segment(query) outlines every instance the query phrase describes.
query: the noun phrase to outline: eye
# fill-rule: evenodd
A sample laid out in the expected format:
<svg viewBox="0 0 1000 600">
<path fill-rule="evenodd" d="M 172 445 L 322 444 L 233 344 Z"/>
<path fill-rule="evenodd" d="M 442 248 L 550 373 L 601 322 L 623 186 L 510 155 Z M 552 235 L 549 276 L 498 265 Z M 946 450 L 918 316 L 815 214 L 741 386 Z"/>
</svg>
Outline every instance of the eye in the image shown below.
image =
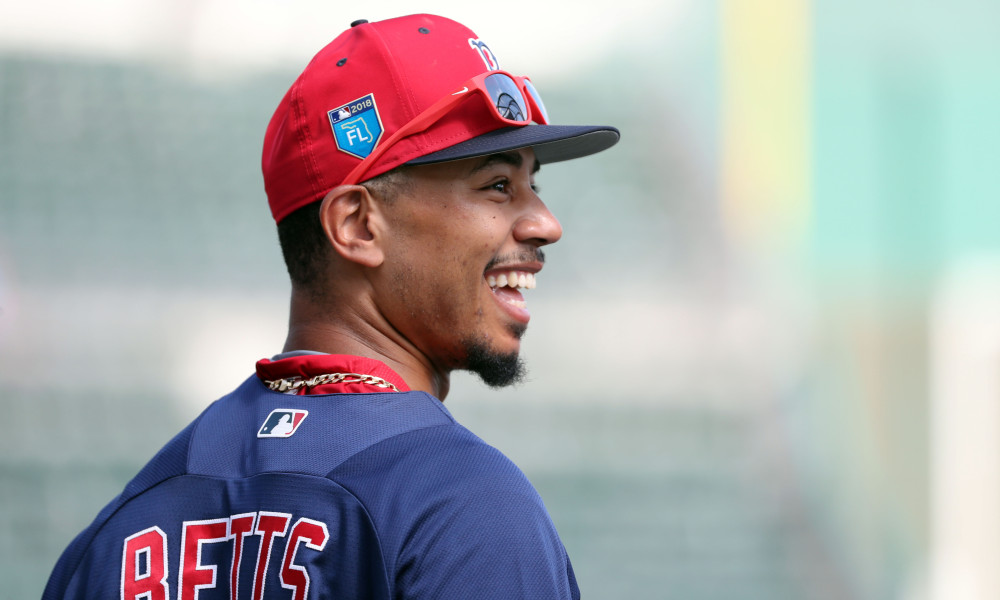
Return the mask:
<svg viewBox="0 0 1000 600">
<path fill-rule="evenodd" d="M 509 179 L 505 178 L 502 178 L 497 180 L 490 183 L 483 189 L 489 191 L 496 191 L 501 193 L 506 194 L 510 193 L 511 187 L 511 183 Z"/>
<path fill-rule="evenodd" d="M 514 194 L 514 184 L 509 178 L 501 177 L 496 180 L 491 182 L 482 188 L 483 191 L 492 192 L 498 192 L 507 196 Z M 530 189 L 536 194 L 538 194 L 540 190 L 539 186 L 533 181 L 529 185 Z"/>
</svg>

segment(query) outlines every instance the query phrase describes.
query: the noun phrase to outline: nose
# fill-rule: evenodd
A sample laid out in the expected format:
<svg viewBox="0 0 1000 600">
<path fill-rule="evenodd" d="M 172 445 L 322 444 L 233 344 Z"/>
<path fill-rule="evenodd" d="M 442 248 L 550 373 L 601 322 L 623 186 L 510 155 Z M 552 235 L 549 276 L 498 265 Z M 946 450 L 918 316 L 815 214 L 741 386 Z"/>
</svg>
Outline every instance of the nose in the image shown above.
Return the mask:
<svg viewBox="0 0 1000 600">
<path fill-rule="evenodd" d="M 554 243 L 562 237 L 562 228 L 560 223 L 537 194 L 531 192 L 525 211 L 515 224 L 514 231 L 514 237 L 519 242 L 528 243 L 537 246 L 541 246 Z"/>
</svg>

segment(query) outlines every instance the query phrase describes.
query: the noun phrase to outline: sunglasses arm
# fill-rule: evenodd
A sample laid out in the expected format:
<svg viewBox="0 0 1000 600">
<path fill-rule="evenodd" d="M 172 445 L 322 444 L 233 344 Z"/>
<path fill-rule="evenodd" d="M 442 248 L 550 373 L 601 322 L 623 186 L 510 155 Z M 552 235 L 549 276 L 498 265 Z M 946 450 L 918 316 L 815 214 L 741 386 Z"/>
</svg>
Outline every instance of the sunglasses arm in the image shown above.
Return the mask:
<svg viewBox="0 0 1000 600">
<path fill-rule="evenodd" d="M 391 148 L 400 140 L 408 136 L 423 132 L 446 115 L 458 104 L 472 96 L 471 92 L 480 92 L 476 87 L 471 89 L 467 87 L 450 95 L 440 99 L 400 128 L 386 139 L 378 144 L 371 154 L 367 157 L 352 170 L 343 181 L 341 185 L 353 185 L 359 183 L 369 169 L 373 165 Z"/>
</svg>

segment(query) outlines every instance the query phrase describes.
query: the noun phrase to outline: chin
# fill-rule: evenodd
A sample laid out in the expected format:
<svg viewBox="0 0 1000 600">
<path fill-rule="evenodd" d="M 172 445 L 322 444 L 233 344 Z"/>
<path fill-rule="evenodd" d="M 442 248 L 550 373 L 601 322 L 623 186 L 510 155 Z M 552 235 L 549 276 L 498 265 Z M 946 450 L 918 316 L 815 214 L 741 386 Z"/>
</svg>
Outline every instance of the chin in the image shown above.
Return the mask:
<svg viewBox="0 0 1000 600">
<path fill-rule="evenodd" d="M 493 388 L 499 388 L 521 383 L 526 375 L 526 368 L 519 354 L 519 343 L 517 349 L 507 352 L 494 348 L 481 340 L 468 340 L 462 344 L 465 348 L 466 360 L 465 369 L 477 374 L 484 383 Z"/>
<path fill-rule="evenodd" d="M 515 339 L 519 342 L 524 335 L 527 329 L 527 324 L 521 323 L 511 323 L 508 327 L 508 331 L 513 335 Z"/>
</svg>

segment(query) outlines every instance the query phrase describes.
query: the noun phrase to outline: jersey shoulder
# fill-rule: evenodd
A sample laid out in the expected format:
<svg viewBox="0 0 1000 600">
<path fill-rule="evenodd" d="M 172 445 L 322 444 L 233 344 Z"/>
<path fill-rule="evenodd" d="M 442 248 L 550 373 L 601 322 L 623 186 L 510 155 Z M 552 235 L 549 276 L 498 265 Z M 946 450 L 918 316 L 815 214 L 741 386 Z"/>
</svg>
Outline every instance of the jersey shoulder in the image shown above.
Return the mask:
<svg viewBox="0 0 1000 600">
<path fill-rule="evenodd" d="M 106 525 L 124 506 L 147 490 L 164 481 L 183 475 L 186 471 L 187 455 L 190 440 L 197 423 L 195 420 L 165 445 L 125 487 L 122 492 L 105 506 L 86 529 L 77 535 L 60 557 L 43 593 L 43 600 L 62 598 L 72 579 L 77 572 L 97 536 Z"/>
<path fill-rule="evenodd" d="M 508 457 L 457 423 L 407 432 L 384 441 L 351 458 L 328 475 L 353 493 L 363 504 L 370 515 L 382 541 L 389 571 L 395 574 L 394 588 L 406 597 L 547 598 L 577 598 L 579 593 L 570 561 L 542 499 L 523 472 Z"/>
</svg>

